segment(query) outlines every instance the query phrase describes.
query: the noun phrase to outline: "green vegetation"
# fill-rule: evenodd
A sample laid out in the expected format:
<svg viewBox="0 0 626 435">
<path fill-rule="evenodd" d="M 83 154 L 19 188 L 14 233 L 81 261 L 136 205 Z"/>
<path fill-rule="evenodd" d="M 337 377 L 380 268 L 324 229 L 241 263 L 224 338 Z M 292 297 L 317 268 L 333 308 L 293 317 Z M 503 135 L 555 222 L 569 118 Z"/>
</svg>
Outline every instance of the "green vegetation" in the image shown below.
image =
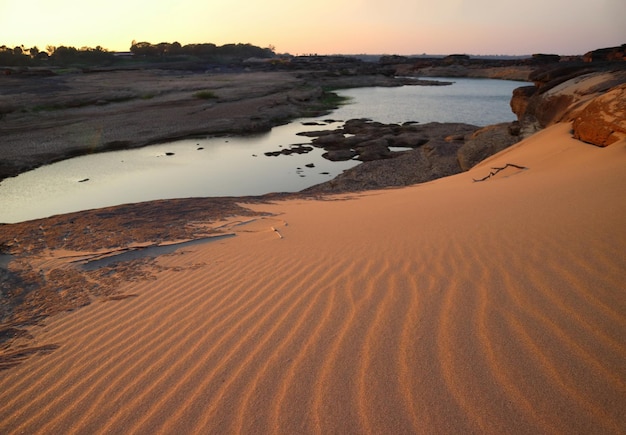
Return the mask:
<svg viewBox="0 0 626 435">
<path fill-rule="evenodd" d="M 217 99 L 218 97 L 212 91 L 206 90 L 202 90 L 204 91 L 199 91 L 194 94 L 194 97 L 201 99 Z"/>
<path fill-rule="evenodd" d="M 324 89 L 321 96 L 317 100 L 316 104 L 308 108 L 306 112 L 305 116 L 317 116 L 330 111 L 336 109 L 340 106 L 349 103 L 350 99 L 349 97 L 343 97 L 329 90 Z"/>
<path fill-rule="evenodd" d="M 342 105 L 348 104 L 350 97 L 343 97 L 335 93 L 330 90 L 325 89 L 322 96 L 320 100 L 320 104 L 324 105 L 326 107 L 334 109 Z"/>
</svg>

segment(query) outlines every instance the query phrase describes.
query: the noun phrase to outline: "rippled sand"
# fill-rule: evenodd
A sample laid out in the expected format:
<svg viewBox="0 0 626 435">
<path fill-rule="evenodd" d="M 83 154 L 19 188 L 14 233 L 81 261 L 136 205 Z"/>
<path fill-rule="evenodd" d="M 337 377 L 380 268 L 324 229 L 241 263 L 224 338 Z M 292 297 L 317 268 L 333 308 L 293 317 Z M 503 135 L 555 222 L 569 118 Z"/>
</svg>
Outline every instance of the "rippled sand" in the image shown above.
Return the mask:
<svg viewBox="0 0 626 435">
<path fill-rule="evenodd" d="M 325 433 L 626 433 L 626 287 L 623 280 L 626 267 L 626 141 L 601 149 L 570 139 L 568 124 L 558 124 L 491 158 L 470 172 L 413 187 L 317 200 L 294 200 L 250 206 L 272 215 L 243 219 L 246 223 L 229 227 L 237 237 L 190 247 L 159 258 L 153 272 L 156 279 L 124 282 L 120 293 L 135 297 L 92 304 L 77 311 L 52 317 L 34 335 L 38 345 L 58 345 L 57 349 L 0 372 L 0 433 Z M 483 182 L 472 182 L 507 163 L 528 167 L 524 170 L 506 170 Z"/>
</svg>

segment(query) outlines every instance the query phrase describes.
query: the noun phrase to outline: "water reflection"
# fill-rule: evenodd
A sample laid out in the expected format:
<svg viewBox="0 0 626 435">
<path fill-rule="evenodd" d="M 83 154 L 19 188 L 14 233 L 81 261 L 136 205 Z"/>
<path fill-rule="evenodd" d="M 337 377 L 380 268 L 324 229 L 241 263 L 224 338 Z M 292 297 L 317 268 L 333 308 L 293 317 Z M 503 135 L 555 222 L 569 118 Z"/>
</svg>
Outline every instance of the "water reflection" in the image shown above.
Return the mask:
<svg viewBox="0 0 626 435">
<path fill-rule="evenodd" d="M 323 150 L 316 148 L 306 154 L 293 154 L 288 156 L 266 157 L 263 152 L 279 149 L 298 143 L 311 143 L 307 137 L 295 136 L 297 132 L 320 129 L 320 126 L 305 126 L 298 120 L 287 125 L 276 127 L 269 133 L 246 137 L 232 137 L 189 139 L 137 149 L 82 156 L 43 167 L 3 181 L 0 185 L 0 222 L 16 222 L 68 212 L 119 204 L 159 199 L 190 197 L 262 195 L 266 193 L 284 191 L 294 192 L 331 179 L 347 168 L 357 165 L 358 161 L 330 162 L 321 157 Z"/>
<path fill-rule="evenodd" d="M 321 158 L 323 150 L 317 148 L 306 154 L 296 154 L 268 157 L 263 154 L 296 144 L 310 143 L 309 138 L 295 135 L 299 132 L 340 127 L 338 122 L 323 122 L 330 118 L 340 120 L 366 117 L 386 123 L 412 121 L 464 122 L 477 125 L 483 125 L 514 120 L 509 105 L 512 90 L 525 83 L 482 79 L 456 79 L 453 86 L 381 88 L 365 88 L 340 91 L 342 95 L 352 97 L 352 104 L 341 107 L 330 115 L 316 119 L 300 119 L 274 129 L 269 133 L 244 137 L 190 139 L 133 150 L 119 151 L 83 156 L 45 166 L 0 182 L 0 222 L 12 223 L 63 213 L 120 204 L 170 198 L 259 195 L 271 192 L 294 192 L 331 179 L 346 169 L 358 165 L 357 161 L 331 162 Z M 318 122 L 326 125 L 303 125 L 311 122 Z"/>
</svg>

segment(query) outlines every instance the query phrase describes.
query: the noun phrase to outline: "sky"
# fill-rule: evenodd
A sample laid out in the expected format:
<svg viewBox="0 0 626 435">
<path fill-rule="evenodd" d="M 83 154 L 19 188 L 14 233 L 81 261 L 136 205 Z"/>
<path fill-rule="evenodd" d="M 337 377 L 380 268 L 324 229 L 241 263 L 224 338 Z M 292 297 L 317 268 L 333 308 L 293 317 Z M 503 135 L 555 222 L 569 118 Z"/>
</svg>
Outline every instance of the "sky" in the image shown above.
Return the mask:
<svg viewBox="0 0 626 435">
<path fill-rule="evenodd" d="M 305 54 L 424 54 L 523 55 L 536 53 L 579 54 L 598 48 L 615 46 L 626 43 L 626 0 L 430 0 L 320 0 L 314 1 L 290 0 L 0 0 L 0 45 L 36 47 L 42 50 L 47 46 L 102 47 L 114 51 L 128 51 L 132 41 L 195 43 L 248 43 L 262 47 L 275 47 L 276 53 Z"/>
</svg>

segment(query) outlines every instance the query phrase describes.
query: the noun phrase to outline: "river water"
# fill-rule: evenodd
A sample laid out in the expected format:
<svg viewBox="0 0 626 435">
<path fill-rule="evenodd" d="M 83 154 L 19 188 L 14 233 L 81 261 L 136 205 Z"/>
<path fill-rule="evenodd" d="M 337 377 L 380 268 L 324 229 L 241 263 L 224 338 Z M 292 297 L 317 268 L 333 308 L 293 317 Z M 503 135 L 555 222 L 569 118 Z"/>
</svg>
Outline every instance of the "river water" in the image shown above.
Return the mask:
<svg viewBox="0 0 626 435">
<path fill-rule="evenodd" d="M 297 119 L 288 124 L 274 128 L 271 132 L 245 137 L 212 137 L 184 140 L 137 149 L 96 154 L 78 157 L 41 167 L 0 182 L 0 222 L 12 223 L 64 213 L 127 203 L 169 198 L 259 195 L 272 192 L 294 192 L 331 179 L 346 169 L 358 165 L 357 161 L 331 162 L 321 158 L 323 150 L 317 148 L 306 154 L 296 154 L 267 157 L 264 153 L 310 142 L 308 138 L 295 134 L 306 131 L 340 127 L 342 121 L 354 118 L 367 118 L 386 123 L 413 121 L 421 122 L 462 122 L 481 126 L 515 120 L 509 104 L 513 89 L 528 83 L 485 79 L 455 79 L 442 79 L 455 82 L 449 86 L 407 86 L 392 88 L 361 88 L 338 91 L 340 95 L 350 97 L 350 102 L 328 115 L 318 118 Z M 317 121 L 325 126 L 307 126 L 302 123 Z"/>
</svg>

